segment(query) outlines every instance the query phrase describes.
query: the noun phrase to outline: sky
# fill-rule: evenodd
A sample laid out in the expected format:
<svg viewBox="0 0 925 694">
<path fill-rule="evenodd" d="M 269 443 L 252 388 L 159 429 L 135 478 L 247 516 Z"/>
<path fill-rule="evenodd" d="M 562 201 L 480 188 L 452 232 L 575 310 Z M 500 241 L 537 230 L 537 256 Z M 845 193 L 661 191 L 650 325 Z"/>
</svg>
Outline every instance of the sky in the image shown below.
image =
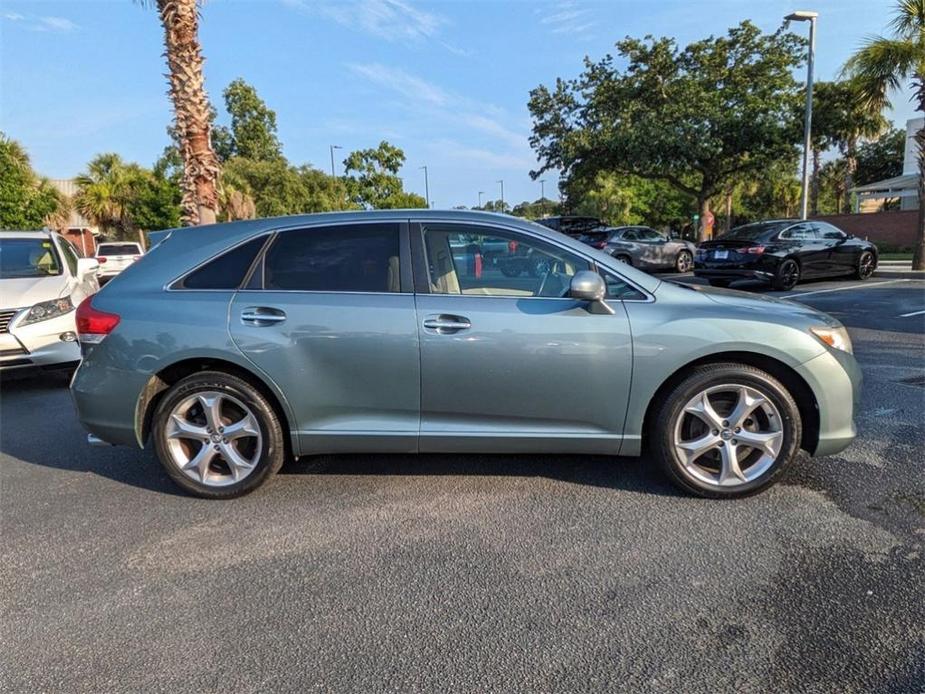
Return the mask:
<svg viewBox="0 0 925 694">
<path fill-rule="evenodd" d="M 434 207 L 477 204 L 479 190 L 485 199 L 498 199 L 503 179 L 505 201 L 511 204 L 540 197 L 541 184 L 528 176 L 537 165 L 528 141 L 532 124 L 526 105 L 531 88 L 579 75 L 585 55 L 600 60 L 623 36 L 674 36 L 683 45 L 750 19 L 766 32 L 776 30 L 783 16 L 796 9 L 818 10 L 816 79 L 832 79 L 866 36 L 885 31 L 893 0 L 811 0 L 795 4 L 790 0 L 612 0 L 608 2 L 453 1 L 389 0 L 208 0 L 203 4 L 200 30 L 208 94 L 225 120 L 220 93 L 233 78 L 244 77 L 276 113 L 284 153 L 291 162 L 330 170 L 330 145 L 338 145 L 336 171 L 348 151 L 375 146 L 384 139 L 402 148 L 408 158 L 401 173 L 406 188 L 424 195 L 426 164 Z M 166 128 L 172 118 L 168 99 L 161 28 L 155 11 L 130 0 L 0 0 L 0 130 L 24 144 L 38 173 L 55 179 L 76 176 L 96 153 L 112 151 L 150 167 L 168 143 Z M 914 113 L 906 93 L 894 94 L 891 118 L 900 125 Z M 546 197 L 556 196 L 556 174 L 546 174 Z"/>
</svg>

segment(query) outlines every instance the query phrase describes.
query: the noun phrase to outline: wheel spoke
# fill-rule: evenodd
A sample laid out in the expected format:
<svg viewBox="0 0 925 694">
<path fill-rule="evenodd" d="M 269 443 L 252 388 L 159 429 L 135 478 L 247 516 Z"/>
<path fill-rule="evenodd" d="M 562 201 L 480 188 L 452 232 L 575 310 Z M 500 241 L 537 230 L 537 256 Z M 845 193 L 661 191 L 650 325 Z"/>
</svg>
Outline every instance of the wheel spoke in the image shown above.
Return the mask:
<svg viewBox="0 0 925 694">
<path fill-rule="evenodd" d="M 202 408 L 209 428 L 216 432 L 222 425 L 221 412 L 222 397 L 218 394 L 210 394 L 208 395 L 202 394 L 198 396 L 198 401 Z"/>
<path fill-rule="evenodd" d="M 209 471 L 209 466 L 217 453 L 213 446 L 207 444 L 203 444 L 198 453 L 183 466 L 183 470 L 189 470 L 196 469 L 199 475 L 200 481 L 206 484 L 206 478 Z"/>
<path fill-rule="evenodd" d="M 702 393 L 700 397 L 695 401 L 690 403 L 685 409 L 686 412 L 699 418 L 706 424 L 713 429 L 721 429 L 723 420 L 716 412 L 709 400 L 707 393 Z"/>
<path fill-rule="evenodd" d="M 720 448 L 721 468 L 719 482 L 720 485 L 733 485 L 748 481 L 740 466 L 738 456 L 737 446 L 728 443 Z"/>
<path fill-rule="evenodd" d="M 254 467 L 254 463 L 252 463 L 243 457 L 237 450 L 233 444 L 222 444 L 221 448 L 222 456 L 227 463 L 236 482 L 244 476 Z"/>
<path fill-rule="evenodd" d="M 776 456 L 779 450 L 779 445 L 777 445 L 782 439 L 783 433 L 779 431 L 773 432 L 753 432 L 744 430 L 735 435 L 740 446 L 747 446 L 761 451 L 772 456 Z"/>
<path fill-rule="evenodd" d="M 177 414 L 172 414 L 169 421 L 167 437 L 171 439 L 191 439 L 203 442 L 208 442 L 209 435 L 204 427 L 200 427 L 191 423 L 182 416 Z"/>
<path fill-rule="evenodd" d="M 716 447 L 720 440 L 718 436 L 707 434 L 701 438 L 689 441 L 685 441 L 677 443 L 677 448 L 681 450 L 686 458 L 685 463 L 689 465 L 693 464 L 698 458 Z"/>
<path fill-rule="evenodd" d="M 767 402 L 764 397 L 746 387 L 743 386 L 738 388 L 738 399 L 732 411 L 729 415 L 727 421 L 734 427 L 742 427 L 744 422 L 753 411 L 759 406 Z"/>
<path fill-rule="evenodd" d="M 259 427 L 255 418 L 248 412 L 241 420 L 224 426 L 223 436 L 229 440 L 232 440 L 244 437 L 253 437 L 259 435 Z"/>
</svg>

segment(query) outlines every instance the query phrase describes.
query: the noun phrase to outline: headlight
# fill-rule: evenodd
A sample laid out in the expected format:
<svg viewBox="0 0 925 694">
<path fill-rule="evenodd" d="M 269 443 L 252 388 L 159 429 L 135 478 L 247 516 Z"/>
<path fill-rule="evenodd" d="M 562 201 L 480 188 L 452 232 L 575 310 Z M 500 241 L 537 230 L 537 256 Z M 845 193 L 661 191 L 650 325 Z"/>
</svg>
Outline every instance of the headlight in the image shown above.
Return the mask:
<svg viewBox="0 0 925 694">
<path fill-rule="evenodd" d="M 74 309 L 73 305 L 69 296 L 64 298 L 56 299 L 39 303 L 33 306 L 19 322 L 19 326 L 27 325 L 50 319 L 66 314 Z"/>
<path fill-rule="evenodd" d="M 835 328 L 810 328 L 811 332 L 821 341 L 832 348 L 844 351 L 848 353 L 853 353 L 853 345 L 846 329 L 844 326 Z"/>
</svg>

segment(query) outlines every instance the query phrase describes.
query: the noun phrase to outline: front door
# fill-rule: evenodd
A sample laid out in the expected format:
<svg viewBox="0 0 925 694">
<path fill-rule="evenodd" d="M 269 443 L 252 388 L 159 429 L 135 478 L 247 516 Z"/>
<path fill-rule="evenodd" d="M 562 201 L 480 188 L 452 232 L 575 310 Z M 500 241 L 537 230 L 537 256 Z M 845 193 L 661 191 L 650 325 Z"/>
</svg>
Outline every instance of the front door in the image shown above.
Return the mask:
<svg viewBox="0 0 925 694">
<path fill-rule="evenodd" d="M 796 245 L 796 254 L 801 266 L 801 276 L 805 278 L 812 276 L 821 276 L 829 273 L 829 258 L 831 249 L 829 243 L 822 239 L 812 224 L 808 223 L 800 223 L 786 230 L 781 237 Z"/>
<path fill-rule="evenodd" d="M 412 247 L 415 253 L 415 285 L 421 352 L 421 451 L 496 451 L 549 452 L 583 450 L 602 453 L 619 452 L 631 376 L 631 339 L 626 311 L 619 301 L 610 302 L 616 313 L 609 315 L 590 314 L 587 304 L 567 297 L 571 275 L 592 268 L 590 262 L 571 251 L 523 232 L 475 224 L 426 222 L 411 228 Z"/>
<path fill-rule="evenodd" d="M 238 348 L 285 392 L 296 423 L 295 433 L 302 453 L 350 451 L 412 452 L 416 449 L 419 421 L 420 391 L 418 335 L 411 281 L 406 223 L 379 222 L 329 225 L 281 231 L 271 243 L 248 286 L 234 295 L 229 314 L 229 330 Z"/>
</svg>

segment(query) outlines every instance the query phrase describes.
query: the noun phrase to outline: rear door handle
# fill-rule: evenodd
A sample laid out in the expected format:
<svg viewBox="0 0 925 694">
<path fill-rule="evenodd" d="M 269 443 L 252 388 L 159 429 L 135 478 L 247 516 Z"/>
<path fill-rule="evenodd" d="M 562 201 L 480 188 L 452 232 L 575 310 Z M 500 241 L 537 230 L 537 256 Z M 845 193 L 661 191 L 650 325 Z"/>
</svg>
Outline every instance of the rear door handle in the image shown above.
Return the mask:
<svg viewBox="0 0 925 694">
<path fill-rule="evenodd" d="M 439 334 L 453 334 L 457 332 L 471 328 L 471 323 L 468 318 L 462 316 L 443 314 L 428 316 L 423 322 L 423 326 L 427 329 L 436 331 Z"/>
<path fill-rule="evenodd" d="M 267 326 L 285 321 L 287 315 L 281 310 L 269 307 L 248 307 L 243 309 L 240 316 L 242 323 L 258 326 Z"/>
</svg>

